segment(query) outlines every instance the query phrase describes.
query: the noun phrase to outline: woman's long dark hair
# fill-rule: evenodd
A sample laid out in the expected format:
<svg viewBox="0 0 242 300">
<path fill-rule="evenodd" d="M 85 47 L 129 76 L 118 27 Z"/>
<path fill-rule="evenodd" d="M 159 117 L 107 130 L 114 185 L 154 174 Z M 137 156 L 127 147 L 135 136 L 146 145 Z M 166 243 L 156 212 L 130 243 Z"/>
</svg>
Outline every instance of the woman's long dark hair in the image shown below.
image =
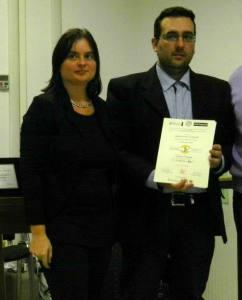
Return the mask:
<svg viewBox="0 0 242 300">
<path fill-rule="evenodd" d="M 86 29 L 72 28 L 74 29 L 70 29 L 63 34 L 58 41 L 54 49 L 52 56 L 52 75 L 50 79 L 49 84 L 41 91 L 45 92 L 52 91 L 57 93 L 64 89 L 64 88 L 60 72 L 61 65 L 66 58 L 70 51 L 74 42 L 83 38 L 87 40 L 91 47 L 93 52 L 96 63 L 96 73 L 94 78 L 88 83 L 87 88 L 87 94 L 90 99 L 100 94 L 102 87 L 101 79 L 100 74 L 100 60 L 97 45 L 91 33 Z"/>
</svg>

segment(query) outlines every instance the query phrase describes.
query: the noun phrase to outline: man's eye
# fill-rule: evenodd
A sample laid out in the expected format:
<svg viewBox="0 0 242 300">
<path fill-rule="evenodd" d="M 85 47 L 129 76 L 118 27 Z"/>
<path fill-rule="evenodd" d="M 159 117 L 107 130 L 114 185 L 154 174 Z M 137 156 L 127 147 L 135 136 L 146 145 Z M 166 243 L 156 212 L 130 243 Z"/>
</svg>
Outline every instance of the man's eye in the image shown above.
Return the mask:
<svg viewBox="0 0 242 300">
<path fill-rule="evenodd" d="M 174 41 L 178 39 L 178 35 L 176 34 L 167 34 L 166 37 L 169 41 L 170 40 Z"/>
<path fill-rule="evenodd" d="M 195 37 L 194 38 L 194 34 L 187 33 L 189 34 L 184 34 L 183 37 L 184 41 L 193 41 Z"/>
</svg>

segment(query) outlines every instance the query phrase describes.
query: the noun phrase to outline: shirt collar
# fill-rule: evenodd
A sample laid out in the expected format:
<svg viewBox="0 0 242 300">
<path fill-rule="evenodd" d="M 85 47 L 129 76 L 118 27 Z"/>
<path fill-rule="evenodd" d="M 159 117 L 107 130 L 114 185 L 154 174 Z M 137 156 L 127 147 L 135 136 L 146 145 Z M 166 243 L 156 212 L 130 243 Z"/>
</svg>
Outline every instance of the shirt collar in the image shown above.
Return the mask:
<svg viewBox="0 0 242 300">
<path fill-rule="evenodd" d="M 162 88 L 164 92 L 167 91 L 170 87 L 176 83 L 176 80 L 175 80 L 171 77 L 163 70 L 159 64 L 158 62 L 156 65 L 156 69 L 158 77 L 160 81 Z M 181 82 L 186 86 L 189 91 L 190 89 L 190 70 L 189 68 L 179 81 L 180 82 Z"/>
</svg>

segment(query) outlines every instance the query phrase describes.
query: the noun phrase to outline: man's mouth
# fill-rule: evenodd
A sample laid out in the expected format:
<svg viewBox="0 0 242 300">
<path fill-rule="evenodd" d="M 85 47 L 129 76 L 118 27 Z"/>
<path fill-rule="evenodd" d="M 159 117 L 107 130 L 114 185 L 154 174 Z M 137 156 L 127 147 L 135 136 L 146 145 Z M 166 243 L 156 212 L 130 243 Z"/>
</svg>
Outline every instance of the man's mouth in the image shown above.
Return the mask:
<svg viewBox="0 0 242 300">
<path fill-rule="evenodd" d="M 173 56 L 178 57 L 185 57 L 185 54 L 183 53 L 174 53 Z"/>
</svg>

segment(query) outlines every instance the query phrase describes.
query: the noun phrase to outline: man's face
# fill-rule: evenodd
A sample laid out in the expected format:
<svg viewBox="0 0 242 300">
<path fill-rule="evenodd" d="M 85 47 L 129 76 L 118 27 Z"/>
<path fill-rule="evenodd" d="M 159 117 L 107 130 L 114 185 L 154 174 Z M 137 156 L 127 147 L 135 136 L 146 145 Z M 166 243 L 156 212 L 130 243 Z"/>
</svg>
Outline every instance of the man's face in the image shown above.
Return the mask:
<svg viewBox="0 0 242 300">
<path fill-rule="evenodd" d="M 172 77 L 176 77 L 185 73 L 192 58 L 194 54 L 195 44 L 195 39 L 189 40 L 189 35 L 191 38 L 194 34 L 194 25 L 191 19 L 187 17 L 167 17 L 162 20 L 160 24 L 161 28 L 161 34 L 159 39 L 153 38 L 152 43 L 154 51 L 157 53 L 161 67 Z"/>
</svg>

